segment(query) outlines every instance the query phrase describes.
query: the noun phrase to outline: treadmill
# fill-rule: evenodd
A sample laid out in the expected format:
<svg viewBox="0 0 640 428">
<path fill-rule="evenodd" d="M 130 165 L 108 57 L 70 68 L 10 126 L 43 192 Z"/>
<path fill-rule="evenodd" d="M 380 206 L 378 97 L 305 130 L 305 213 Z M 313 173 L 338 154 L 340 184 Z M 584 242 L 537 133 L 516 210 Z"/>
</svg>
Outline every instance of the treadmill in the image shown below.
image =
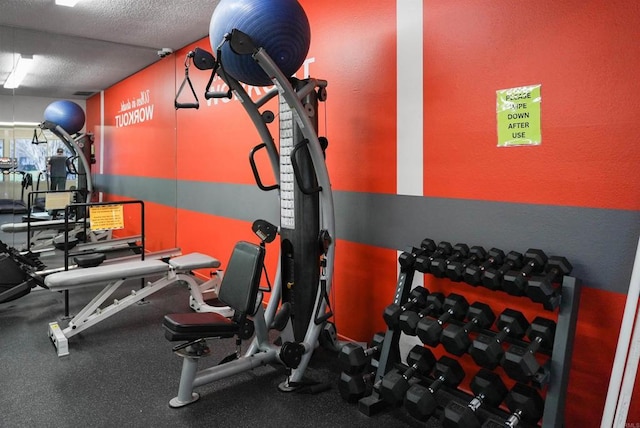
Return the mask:
<svg viewBox="0 0 640 428">
<path fill-rule="evenodd" d="M 8 196 L 13 196 L 13 188 L 8 192 L 5 191 L 0 194 L 0 214 L 10 213 L 23 214 L 27 212 L 27 207 L 25 202 L 21 199 L 16 199 L 8 198 Z M 11 180 L 12 177 L 22 173 L 23 177 L 20 181 L 23 192 L 24 174 L 20 171 L 17 170 L 17 159 L 8 157 L 0 157 L 0 170 L 2 173 L 3 182 L 4 186 L 0 186 L 0 189 L 11 185 L 14 181 Z"/>
</svg>

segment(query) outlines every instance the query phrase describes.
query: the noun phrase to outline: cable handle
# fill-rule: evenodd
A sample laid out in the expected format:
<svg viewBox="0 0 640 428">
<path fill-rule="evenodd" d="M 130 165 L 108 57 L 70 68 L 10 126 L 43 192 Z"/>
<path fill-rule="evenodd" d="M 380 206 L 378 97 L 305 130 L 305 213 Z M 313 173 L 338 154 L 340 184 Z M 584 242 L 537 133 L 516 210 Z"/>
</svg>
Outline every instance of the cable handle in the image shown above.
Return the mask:
<svg viewBox="0 0 640 428">
<path fill-rule="evenodd" d="M 199 102 L 198 98 L 191 81 L 189 77 L 189 68 L 191 63 L 191 59 L 195 56 L 194 51 L 189 51 L 185 58 L 185 76 L 181 84 L 177 93 L 174 101 L 174 105 L 175 109 L 199 109 Z M 196 102 L 179 102 L 178 99 L 184 88 L 187 83 Z"/>
</svg>

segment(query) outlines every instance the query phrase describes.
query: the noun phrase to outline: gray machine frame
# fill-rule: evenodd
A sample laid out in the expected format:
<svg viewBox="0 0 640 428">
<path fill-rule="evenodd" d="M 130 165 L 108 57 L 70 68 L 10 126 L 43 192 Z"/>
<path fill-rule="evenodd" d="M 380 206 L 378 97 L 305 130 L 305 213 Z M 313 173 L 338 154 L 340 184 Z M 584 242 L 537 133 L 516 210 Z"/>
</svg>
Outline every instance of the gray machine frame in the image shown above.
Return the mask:
<svg viewBox="0 0 640 428">
<path fill-rule="evenodd" d="M 184 358 L 178 393 L 170 402 L 170 407 L 180 407 L 196 401 L 199 397 L 194 388 L 261 366 L 273 363 L 285 363 L 281 357 L 282 346 L 274 343 L 296 343 L 304 349 L 297 367 L 289 367 L 289 374 L 279 388 L 284 391 L 294 390 L 303 383 L 303 377 L 325 323 L 328 303 L 327 298 L 331 290 L 335 249 L 335 226 L 333 198 L 323 150 L 317 135 L 317 122 L 311 120 L 318 110 L 310 107 L 304 100 L 315 93 L 325 97 L 327 81 L 309 78 L 299 82 L 296 90 L 265 50 L 259 47 L 253 47 L 251 55 L 273 82 L 276 87 L 254 103 L 241 83 L 222 72 L 218 74 L 231 90 L 225 96 L 233 94 L 238 97 L 257 130 L 267 151 L 278 185 L 273 187 L 279 189 L 281 155 L 276 147 L 260 108 L 276 95 L 280 96 L 291 110 L 298 132 L 305 140 L 312 166 L 318 198 L 318 214 L 319 228 L 328 238 L 325 243 L 324 261 L 319 268 L 318 285 L 315 289 L 314 305 L 302 340 L 296 340 L 294 329 L 290 320 L 280 333 L 279 340 L 270 341 L 269 330 L 273 323 L 283 297 L 282 265 L 278 264 L 268 304 L 264 307 L 260 303 L 253 318 L 255 329 L 255 335 L 247 351 L 243 356 L 225 363 L 198 371 L 199 356 L 177 353 Z M 207 98 L 222 95 L 206 93 Z"/>
<path fill-rule="evenodd" d="M 61 126 L 50 121 L 44 121 L 39 125 L 41 129 L 47 129 L 57 136 L 69 150 L 77 156 L 81 163 L 80 174 L 84 175 L 86 181 L 85 186 L 79 186 L 79 189 L 86 188 L 87 194 L 84 202 L 90 202 L 93 190 L 93 185 L 90 167 L 90 163 L 86 156 L 85 152 L 81 146 L 83 140 L 92 137 L 88 134 L 79 134 L 74 138 Z"/>
</svg>

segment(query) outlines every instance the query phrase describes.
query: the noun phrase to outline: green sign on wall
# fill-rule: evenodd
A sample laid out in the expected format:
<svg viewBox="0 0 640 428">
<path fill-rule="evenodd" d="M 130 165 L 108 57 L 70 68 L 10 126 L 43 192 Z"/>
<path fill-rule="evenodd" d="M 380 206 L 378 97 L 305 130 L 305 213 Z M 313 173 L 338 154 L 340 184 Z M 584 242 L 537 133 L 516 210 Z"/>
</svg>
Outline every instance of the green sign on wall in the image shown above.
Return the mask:
<svg viewBox="0 0 640 428">
<path fill-rule="evenodd" d="M 497 99 L 496 103 L 497 113 L 497 121 L 498 147 L 518 146 L 529 145 L 541 145 L 540 109 L 541 97 L 541 84 L 534 85 L 500 90 L 496 91 Z"/>
</svg>

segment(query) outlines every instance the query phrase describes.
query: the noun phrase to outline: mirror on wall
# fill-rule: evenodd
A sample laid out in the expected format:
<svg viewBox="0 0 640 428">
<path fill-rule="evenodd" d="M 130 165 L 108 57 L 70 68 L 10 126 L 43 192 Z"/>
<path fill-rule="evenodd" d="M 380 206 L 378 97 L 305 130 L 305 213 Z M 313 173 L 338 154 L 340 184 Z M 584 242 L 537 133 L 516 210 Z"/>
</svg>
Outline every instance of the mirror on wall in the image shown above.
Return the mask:
<svg viewBox="0 0 640 428">
<path fill-rule="evenodd" d="M 31 193 L 51 189 L 51 177 L 47 169 L 47 161 L 61 148 L 71 167 L 66 177 L 65 188 L 80 188 L 82 168 L 67 144 L 52 132 L 38 126 L 44 119 L 44 111 L 52 102 L 67 99 L 79 104 L 86 113 L 86 123 L 80 133 L 91 134 L 95 140 L 91 154 L 97 162 L 90 165 L 90 173 L 94 186 L 93 201 L 141 199 L 150 201 L 146 208 L 146 238 L 153 242 L 155 232 L 162 236 L 155 241 L 164 248 L 177 247 L 176 198 L 164 195 L 176 195 L 177 188 L 176 112 L 173 105 L 176 75 L 176 58 L 172 56 L 148 67 L 154 70 L 150 78 L 138 78 L 144 83 L 136 83 L 132 86 L 127 83 L 136 74 L 114 84 L 121 89 L 96 87 L 82 94 L 63 88 L 68 97 L 46 94 L 34 89 L 35 82 L 46 78 L 47 87 L 55 86 L 47 72 L 46 56 L 59 56 L 66 46 L 72 46 L 83 55 L 83 68 L 80 72 L 96 67 L 91 73 L 99 75 L 105 70 L 91 60 L 90 55 L 96 55 L 96 63 L 104 59 L 105 50 L 111 51 L 117 44 L 79 38 L 67 35 L 34 31 L 3 25 L 7 17 L 0 18 L 0 163 L 0 224 L 24 222 Z M 118 129 L 114 118 L 120 113 L 122 101 L 135 100 L 150 86 L 152 97 L 145 105 L 155 109 L 155 121 L 148 120 L 139 125 Z M 3 70 L 11 69 L 21 51 L 31 51 L 38 64 L 35 71 L 18 89 L 6 89 L 2 86 L 8 74 Z M 135 63 L 145 51 L 158 61 L 155 50 L 135 46 L 123 45 L 123 49 L 131 51 L 124 60 Z M 0 232 L 0 239 L 8 245 L 21 249 L 27 234 Z M 159 163 L 158 157 L 162 157 L 162 177 L 149 173 L 145 168 L 153 158 Z M 42 202 L 37 196 L 33 201 L 35 212 L 43 212 Z M 113 58 L 112 62 L 117 65 L 119 59 Z"/>
<path fill-rule="evenodd" d="M 14 152 L 14 126 L 15 122 L 14 109 L 14 91 L 0 86 L 0 204 L 0 225 L 14 220 L 14 204 L 20 196 L 16 169 L 17 165 L 12 156 Z M 15 61 L 15 35 L 12 28 L 0 27 L 0 62 L 2 66 L 2 70 L 11 69 Z M 0 239 L 9 245 L 14 245 L 14 236 L 0 231 Z M 2 85 L 9 76 L 4 73 L 0 78 Z"/>
<path fill-rule="evenodd" d="M 78 162 L 73 153 L 53 134 L 49 131 L 40 129 L 36 123 L 29 125 L 17 123 L 7 131 L 8 149 L 3 154 L 0 166 L 3 170 L 3 182 L 5 186 L 3 194 L 5 201 L 2 205 L 2 210 L 7 211 L 13 206 L 13 214 L 25 214 L 29 208 L 33 212 L 44 212 L 44 207 L 39 199 L 40 192 L 48 191 L 51 187 L 51 176 L 48 166 L 51 157 L 60 155 L 64 157 L 68 165 L 65 180 L 65 188 L 78 187 Z M 38 192 L 32 196 L 30 201 L 28 195 L 33 192 Z M 5 196 L 11 195 L 11 200 L 7 201 Z"/>
<path fill-rule="evenodd" d="M 35 212 L 44 212 L 44 207 L 37 198 L 36 194 L 31 196 L 31 204 L 29 199 L 32 192 L 49 190 L 49 176 L 47 170 L 47 160 L 61 143 L 54 139 L 47 139 L 44 143 L 34 144 L 33 137 L 35 129 L 33 125 L 29 126 L 4 122 L 0 126 L 0 170 L 2 174 L 0 184 L 0 224 L 15 223 L 22 223 L 28 211 Z M 12 229 L 2 227 L 0 239 L 9 245 L 19 247 L 23 244 L 26 238 L 23 233 L 12 233 Z M 76 178 L 72 174 L 68 178 L 68 185 L 73 185 Z"/>
</svg>

